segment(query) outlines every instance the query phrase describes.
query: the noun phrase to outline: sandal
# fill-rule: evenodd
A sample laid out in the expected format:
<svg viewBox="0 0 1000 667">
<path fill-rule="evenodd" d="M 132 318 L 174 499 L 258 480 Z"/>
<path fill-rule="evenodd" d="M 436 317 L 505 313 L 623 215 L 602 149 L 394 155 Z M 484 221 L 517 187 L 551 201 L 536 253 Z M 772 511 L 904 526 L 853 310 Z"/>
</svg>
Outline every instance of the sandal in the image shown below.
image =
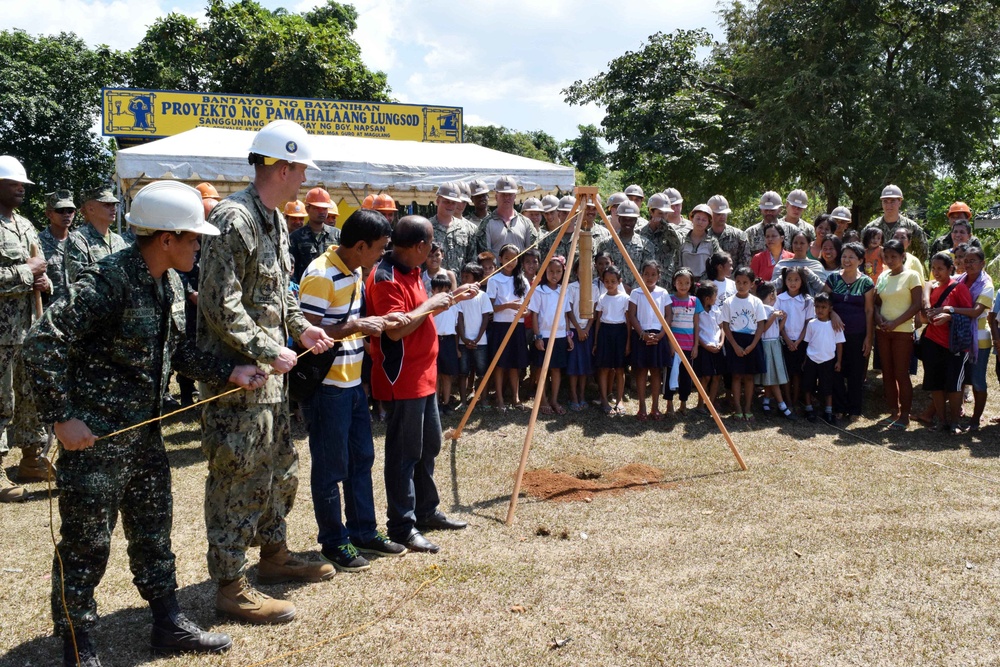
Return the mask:
<svg viewBox="0 0 1000 667">
<path fill-rule="evenodd" d="M 610 416 L 608 417 L 613 417 L 615 414 L 614 408 L 609 405 L 603 405 L 601 408 L 604 414 Z"/>
<path fill-rule="evenodd" d="M 561 416 L 566 414 L 567 410 L 560 405 L 557 405 L 554 409 L 555 414 Z"/>
<path fill-rule="evenodd" d="M 658 410 L 652 410 L 649 415 L 650 419 L 654 421 L 658 421 L 662 420 L 663 416 Z"/>
<path fill-rule="evenodd" d="M 897 421 L 893 421 L 887 428 L 894 431 L 907 431 L 908 427 L 908 423 Z"/>
<path fill-rule="evenodd" d="M 547 415 L 552 415 L 553 413 L 553 409 L 548 405 L 543 405 L 540 409 L 540 414 Z"/>
<path fill-rule="evenodd" d="M 876 425 L 887 428 L 891 427 L 896 421 L 897 417 L 888 417 L 879 421 Z"/>
<path fill-rule="evenodd" d="M 647 421 L 648 417 L 646 413 L 637 413 L 635 416 L 637 421 L 643 422 Z"/>
<path fill-rule="evenodd" d="M 626 412 L 625 408 L 620 403 L 615 406 L 614 410 L 617 415 L 623 416 L 627 413 Z"/>
</svg>

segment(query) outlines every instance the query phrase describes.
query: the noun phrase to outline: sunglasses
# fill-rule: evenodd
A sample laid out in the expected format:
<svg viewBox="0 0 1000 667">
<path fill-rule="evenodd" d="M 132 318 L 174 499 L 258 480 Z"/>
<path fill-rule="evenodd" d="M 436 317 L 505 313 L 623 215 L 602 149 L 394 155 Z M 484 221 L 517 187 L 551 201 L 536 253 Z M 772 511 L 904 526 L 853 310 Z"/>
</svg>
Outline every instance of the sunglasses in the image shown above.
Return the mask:
<svg viewBox="0 0 1000 667">
<path fill-rule="evenodd" d="M 57 208 L 59 209 L 54 209 L 56 213 L 61 214 L 59 215 L 71 214 L 75 213 L 76 209 L 74 208 Z"/>
</svg>

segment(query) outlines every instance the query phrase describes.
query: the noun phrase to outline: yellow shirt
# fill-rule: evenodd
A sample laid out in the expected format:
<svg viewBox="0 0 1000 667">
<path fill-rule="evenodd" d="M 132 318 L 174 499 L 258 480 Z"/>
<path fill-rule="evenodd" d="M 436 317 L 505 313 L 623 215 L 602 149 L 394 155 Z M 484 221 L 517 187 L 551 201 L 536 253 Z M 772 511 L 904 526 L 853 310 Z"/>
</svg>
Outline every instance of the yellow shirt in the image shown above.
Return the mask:
<svg viewBox="0 0 1000 667">
<path fill-rule="evenodd" d="M 876 289 L 881 301 L 880 313 L 885 320 L 890 321 L 897 319 L 911 307 L 911 291 L 913 287 L 920 287 L 922 283 L 918 274 L 913 271 L 904 268 L 899 274 L 894 275 L 889 271 L 884 271 L 878 278 Z M 892 332 L 903 333 L 910 333 L 914 331 L 912 316 L 895 328 Z"/>
</svg>

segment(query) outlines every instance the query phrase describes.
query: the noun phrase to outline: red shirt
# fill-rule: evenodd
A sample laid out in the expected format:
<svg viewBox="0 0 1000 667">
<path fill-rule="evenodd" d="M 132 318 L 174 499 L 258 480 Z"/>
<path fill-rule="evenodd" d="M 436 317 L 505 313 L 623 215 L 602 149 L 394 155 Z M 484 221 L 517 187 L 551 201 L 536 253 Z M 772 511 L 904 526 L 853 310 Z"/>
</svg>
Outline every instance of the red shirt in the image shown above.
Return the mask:
<svg viewBox="0 0 1000 667">
<path fill-rule="evenodd" d="M 770 251 L 766 249 L 754 255 L 751 260 L 750 268 L 758 279 L 765 281 L 771 281 L 776 263 Z M 793 253 L 783 249 L 777 261 L 785 259 L 790 259 L 794 257 Z"/>
<path fill-rule="evenodd" d="M 385 334 L 371 337 L 371 352 L 373 363 L 371 379 L 373 396 L 380 401 L 423 398 L 436 393 L 438 338 L 433 316 L 426 316 L 415 330 L 398 341 L 394 341 Z M 409 313 L 428 299 L 419 266 L 409 269 L 394 262 L 390 253 L 376 264 L 369 276 L 366 285 L 366 315 L 380 316 L 395 312 Z"/>
<path fill-rule="evenodd" d="M 973 302 L 970 291 L 964 283 L 959 282 L 955 288 L 950 292 L 941 307 L 952 306 L 956 308 L 973 308 Z M 954 320 L 950 320 L 941 324 L 932 323 L 925 328 L 924 336 L 945 348 L 950 348 L 950 329 Z M 932 308 L 936 307 L 942 293 L 948 285 L 939 285 L 931 291 L 929 301 Z M 974 339 L 973 344 L 977 344 Z M 952 279 L 952 283 L 956 282 Z"/>
</svg>

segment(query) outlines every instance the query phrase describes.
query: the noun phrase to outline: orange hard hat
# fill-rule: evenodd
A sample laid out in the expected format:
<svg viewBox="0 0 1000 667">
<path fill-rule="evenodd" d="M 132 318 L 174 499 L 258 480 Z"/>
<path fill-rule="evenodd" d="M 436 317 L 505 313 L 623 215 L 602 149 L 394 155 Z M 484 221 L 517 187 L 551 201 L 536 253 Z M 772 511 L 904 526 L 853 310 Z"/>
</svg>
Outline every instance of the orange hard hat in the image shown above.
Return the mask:
<svg viewBox="0 0 1000 667">
<path fill-rule="evenodd" d="M 329 194 L 325 189 L 318 187 L 312 189 L 307 193 L 305 204 L 321 208 L 329 208 L 333 205 L 332 200 Z"/>
<path fill-rule="evenodd" d="M 965 213 L 968 217 L 972 218 L 972 213 L 970 208 L 965 202 L 957 201 L 950 206 L 948 210 L 947 215 L 949 217 L 956 213 Z"/>
<path fill-rule="evenodd" d="M 202 199 L 220 199 L 220 196 L 215 187 L 211 183 L 205 182 L 197 184 L 196 189 L 201 193 Z"/>
<path fill-rule="evenodd" d="M 373 205 L 374 210 L 381 212 L 396 212 L 397 208 L 395 202 L 391 196 L 387 194 L 380 194 L 375 197 L 374 206 Z"/>
<path fill-rule="evenodd" d="M 361 205 L 362 209 L 370 210 L 374 210 L 375 208 L 376 195 L 372 194 L 368 194 L 364 199 Z"/>
<path fill-rule="evenodd" d="M 287 217 L 307 217 L 305 206 L 301 201 L 295 200 L 287 202 L 284 208 L 284 215 Z"/>
</svg>

